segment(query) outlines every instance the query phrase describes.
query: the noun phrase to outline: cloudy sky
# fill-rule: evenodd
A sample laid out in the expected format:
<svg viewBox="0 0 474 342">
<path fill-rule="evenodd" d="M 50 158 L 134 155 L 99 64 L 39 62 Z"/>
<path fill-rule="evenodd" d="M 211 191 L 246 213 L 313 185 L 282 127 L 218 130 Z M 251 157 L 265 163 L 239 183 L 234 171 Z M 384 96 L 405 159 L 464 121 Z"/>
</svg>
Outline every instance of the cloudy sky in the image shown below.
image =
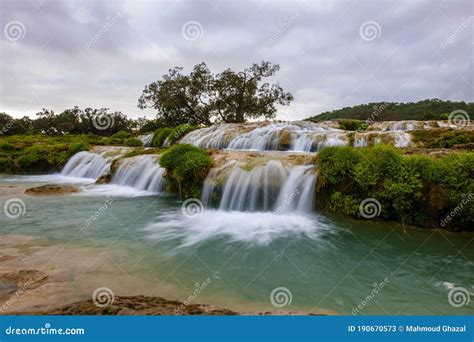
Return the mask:
<svg viewBox="0 0 474 342">
<path fill-rule="evenodd" d="M 32 115 L 42 108 L 54 109 L 57 113 L 76 104 L 80 107 L 104 107 L 122 111 L 131 117 L 154 116 L 153 111 L 142 111 L 137 108 L 137 101 L 145 84 L 157 80 L 173 66 L 183 66 L 187 72 L 193 65 L 205 61 L 213 72 L 218 72 L 226 68 L 241 69 L 256 61 L 267 60 L 280 64 L 281 70 L 274 79 L 294 95 L 295 102 L 279 111 L 279 117 L 303 118 L 328 110 L 374 101 L 415 101 L 427 98 L 474 101 L 474 4 L 473 0 L 419 1 L 225 1 L 94 1 L 0 0 L 0 22 L 2 30 L 0 40 L 0 110 L 15 116 Z"/>
</svg>

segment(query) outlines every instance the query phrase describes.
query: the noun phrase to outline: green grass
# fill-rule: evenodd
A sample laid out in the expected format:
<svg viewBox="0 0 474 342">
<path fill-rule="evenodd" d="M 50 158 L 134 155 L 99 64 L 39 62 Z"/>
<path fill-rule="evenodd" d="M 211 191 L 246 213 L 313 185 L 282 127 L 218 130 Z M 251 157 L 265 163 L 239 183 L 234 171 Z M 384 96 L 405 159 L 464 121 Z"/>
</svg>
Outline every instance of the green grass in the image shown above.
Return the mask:
<svg viewBox="0 0 474 342">
<path fill-rule="evenodd" d="M 0 136 L 0 172 L 5 173 L 25 173 L 48 172 L 59 171 L 72 155 L 80 151 L 89 150 L 92 145 L 102 145 L 107 146 L 111 145 L 122 146 L 132 139 L 128 133 L 124 134 L 119 133 L 113 136 L 104 137 L 85 135 L 68 135 L 58 136 L 36 135 L 22 135 Z"/>
</svg>

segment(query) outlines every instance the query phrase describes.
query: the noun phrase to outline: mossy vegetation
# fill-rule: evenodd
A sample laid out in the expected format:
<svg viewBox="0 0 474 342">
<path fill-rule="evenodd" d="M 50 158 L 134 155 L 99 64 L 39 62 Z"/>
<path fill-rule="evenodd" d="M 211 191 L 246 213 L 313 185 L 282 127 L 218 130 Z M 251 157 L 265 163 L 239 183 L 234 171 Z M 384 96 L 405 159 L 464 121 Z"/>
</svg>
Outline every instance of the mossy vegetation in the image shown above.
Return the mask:
<svg viewBox="0 0 474 342">
<path fill-rule="evenodd" d="M 157 128 L 159 129 L 155 130 L 152 141 L 152 146 L 158 148 L 162 147 L 165 141 L 168 136 L 173 130 L 172 128 Z"/>
<path fill-rule="evenodd" d="M 425 148 L 440 148 L 465 147 L 469 147 L 469 144 L 474 144 L 474 131 L 469 130 L 463 131 L 452 129 L 435 129 L 433 130 L 417 130 L 411 132 L 414 142 L 418 145 Z"/>
<path fill-rule="evenodd" d="M 158 128 L 154 133 L 152 143 L 153 147 L 162 147 L 166 140 L 167 140 L 169 144 L 173 144 L 183 137 L 188 133 L 200 127 L 188 124 L 187 124 L 183 124 L 173 128 L 166 127 L 162 128 Z"/>
<path fill-rule="evenodd" d="M 421 155 L 404 156 L 401 151 L 393 147 L 380 144 L 372 148 L 330 147 L 321 151 L 317 159 L 319 174 L 317 187 L 320 193 L 318 199 L 320 207 L 336 212 L 360 218 L 361 214 L 359 207 L 363 199 L 374 198 L 381 204 L 378 219 L 401 221 L 405 223 L 428 227 L 438 227 L 454 230 L 473 230 L 474 204 L 474 153 L 460 152 L 437 158 Z"/>
<path fill-rule="evenodd" d="M 340 128 L 345 130 L 352 131 L 363 131 L 368 127 L 368 123 L 365 121 L 352 119 L 347 119 L 345 120 L 340 120 L 339 123 Z"/>
<path fill-rule="evenodd" d="M 90 146 L 88 139 L 83 136 L 75 136 L 53 137 L 42 135 L 31 136 L 23 135 L 16 136 L 0 137 L 0 172 L 7 173 L 21 173 L 50 172 L 60 170 L 70 157 L 76 153 L 85 150 L 89 150 Z"/>
<path fill-rule="evenodd" d="M 124 145 L 130 147 L 142 147 L 143 145 L 142 141 L 141 140 L 137 138 L 132 137 L 125 140 Z"/>
<path fill-rule="evenodd" d="M 160 165 L 166 169 L 165 178 L 168 180 L 167 185 L 169 191 L 178 193 L 185 198 L 195 197 L 199 199 L 203 183 L 210 169 L 213 165 L 213 160 L 207 151 L 201 148 L 186 144 L 178 144 L 171 147 L 163 153 L 159 161 Z"/>
</svg>

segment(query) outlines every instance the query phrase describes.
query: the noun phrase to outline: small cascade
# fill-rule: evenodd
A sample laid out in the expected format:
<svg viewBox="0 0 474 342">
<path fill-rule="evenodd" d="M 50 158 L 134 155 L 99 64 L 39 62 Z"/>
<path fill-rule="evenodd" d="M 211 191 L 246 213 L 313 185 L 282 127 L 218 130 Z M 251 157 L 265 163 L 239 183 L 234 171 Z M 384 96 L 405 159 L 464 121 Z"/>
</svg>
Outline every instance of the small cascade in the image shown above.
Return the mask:
<svg viewBox="0 0 474 342">
<path fill-rule="evenodd" d="M 196 130 L 186 135 L 181 141 L 181 143 L 186 143 L 205 148 L 225 149 L 236 150 L 288 150 L 302 152 L 314 152 L 326 146 L 344 145 L 348 145 L 347 133 L 337 128 L 337 122 L 325 122 L 315 123 L 307 121 L 297 121 L 293 122 L 264 122 L 245 124 L 222 124 Z"/>
<path fill-rule="evenodd" d="M 316 174 L 312 165 L 305 165 L 303 166 L 297 166 L 291 169 L 288 177 L 285 181 L 276 201 L 276 206 L 274 210 L 276 213 L 289 212 L 308 212 L 312 210 L 314 202 L 315 187 L 316 181 Z"/>
<path fill-rule="evenodd" d="M 354 135 L 354 147 L 366 147 L 375 145 L 382 142 L 386 144 L 390 144 L 394 146 L 399 148 L 403 148 L 408 147 L 411 143 L 411 134 L 405 131 L 370 131 L 366 132 L 359 132 Z"/>
<path fill-rule="evenodd" d="M 94 180 L 98 178 L 109 170 L 110 163 L 103 155 L 86 151 L 81 151 L 72 156 L 62 170 L 61 174 L 65 176 L 94 179 Z"/>
<path fill-rule="evenodd" d="M 339 146 L 348 145 L 349 141 L 347 137 L 347 133 L 343 132 L 339 130 L 332 130 L 334 131 L 318 132 L 312 132 L 308 133 L 306 132 L 293 133 L 290 151 L 301 152 L 313 152 L 318 151 L 325 147 L 334 146 Z"/>
<path fill-rule="evenodd" d="M 234 211 L 272 211 L 276 213 L 282 213 L 298 211 L 308 212 L 312 209 L 314 202 L 314 189 L 316 177 L 313 165 L 301 166 L 296 166 L 288 170 L 279 160 L 270 160 L 265 165 L 253 167 L 250 171 L 236 163 L 225 178 L 224 183 L 220 182 L 216 171 L 211 171 L 203 187 L 202 202 L 207 206 L 217 206 L 219 210 Z"/>
<path fill-rule="evenodd" d="M 150 147 L 152 146 L 153 134 L 154 133 L 150 133 L 151 134 L 142 135 L 140 135 L 139 134 L 138 139 L 142 141 L 144 147 Z"/>
<path fill-rule="evenodd" d="M 165 171 L 156 161 L 157 156 L 149 155 L 143 155 L 136 157 L 126 158 L 120 165 L 112 178 L 111 183 L 115 184 L 152 192 L 160 192 L 164 191 L 165 185 L 165 180 L 163 176 Z"/>
<path fill-rule="evenodd" d="M 280 136 L 283 130 L 288 126 L 284 124 L 271 124 L 263 127 L 259 127 L 245 134 L 238 135 L 229 142 L 228 149 L 235 150 L 278 150 L 280 143 Z"/>
<path fill-rule="evenodd" d="M 205 148 L 223 149 L 227 147 L 232 138 L 234 138 L 239 132 L 238 125 L 234 124 L 222 124 L 218 125 L 214 125 L 210 127 L 203 128 L 192 131 L 182 138 L 181 143 L 185 144 L 189 144 L 200 147 Z"/>
<path fill-rule="evenodd" d="M 457 126 L 451 125 L 447 122 L 439 121 L 426 121 L 406 120 L 401 121 L 387 121 L 375 122 L 369 125 L 366 131 L 380 131 L 384 132 L 401 131 L 408 131 L 426 129 L 442 128 L 447 127 L 455 128 Z"/>
</svg>

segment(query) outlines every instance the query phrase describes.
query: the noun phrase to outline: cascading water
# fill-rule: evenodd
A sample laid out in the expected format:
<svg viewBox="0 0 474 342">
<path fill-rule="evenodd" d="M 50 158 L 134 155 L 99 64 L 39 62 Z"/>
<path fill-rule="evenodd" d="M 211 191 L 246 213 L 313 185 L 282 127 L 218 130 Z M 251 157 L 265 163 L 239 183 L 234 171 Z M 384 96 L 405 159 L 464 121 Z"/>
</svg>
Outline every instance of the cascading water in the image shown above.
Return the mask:
<svg viewBox="0 0 474 342">
<path fill-rule="evenodd" d="M 348 145 L 347 133 L 335 127 L 338 123 L 328 122 L 324 122 L 316 123 L 299 121 L 288 123 L 283 123 L 279 122 L 273 123 L 268 122 L 243 125 L 235 124 L 223 124 L 196 130 L 186 135 L 181 141 L 181 143 L 186 143 L 205 148 L 227 149 L 234 150 L 288 150 L 298 152 L 307 152 L 316 151 L 326 146 L 344 145 Z"/>
<path fill-rule="evenodd" d="M 165 169 L 163 168 L 156 162 L 157 156 L 147 155 L 141 155 L 143 156 L 128 158 L 124 161 L 123 161 L 113 176 L 111 182 L 113 184 L 130 187 L 151 192 L 160 192 L 164 191 L 165 183 L 164 175 Z"/>
<path fill-rule="evenodd" d="M 101 155 L 99 154 L 86 151 L 81 151 L 72 156 L 62 170 L 61 175 L 65 176 L 83 178 L 96 179 L 109 170 L 110 163 Z"/>
<path fill-rule="evenodd" d="M 138 139 L 142 141 L 144 147 L 151 147 L 153 138 L 153 133 L 149 133 L 151 134 L 142 135 L 138 136 Z"/>
<path fill-rule="evenodd" d="M 248 170 L 237 164 L 232 167 L 221 188 L 217 184 L 219 178 L 215 172 L 211 172 L 206 180 L 203 190 L 202 201 L 206 206 L 218 205 L 219 210 L 244 211 L 272 211 L 279 214 L 297 211 L 304 212 L 311 211 L 314 203 L 314 189 L 316 177 L 313 165 L 297 166 L 287 170 L 279 160 L 271 160 L 264 165 Z M 221 197 L 216 204 L 215 197 Z"/>
</svg>

